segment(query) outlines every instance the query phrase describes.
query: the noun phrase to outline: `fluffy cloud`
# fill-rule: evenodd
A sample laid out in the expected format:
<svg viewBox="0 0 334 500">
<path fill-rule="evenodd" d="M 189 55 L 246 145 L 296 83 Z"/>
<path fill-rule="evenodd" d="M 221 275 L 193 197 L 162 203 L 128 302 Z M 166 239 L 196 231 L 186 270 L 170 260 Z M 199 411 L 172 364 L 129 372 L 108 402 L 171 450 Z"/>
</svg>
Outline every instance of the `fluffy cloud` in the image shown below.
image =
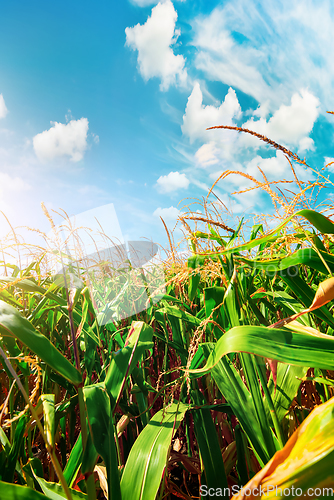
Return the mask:
<svg viewBox="0 0 334 500">
<path fill-rule="evenodd" d="M 7 115 L 8 111 L 7 107 L 6 107 L 4 99 L 2 94 L 0 94 L 0 119 L 5 117 Z"/>
<path fill-rule="evenodd" d="M 264 158 L 257 156 L 250 161 L 246 166 L 246 173 L 254 177 L 259 180 L 264 181 L 263 177 L 258 168 L 259 166 L 266 176 L 268 180 L 281 179 L 285 178 L 285 179 L 289 180 L 293 175 L 288 162 L 283 153 L 279 151 L 276 151 L 276 155 L 272 157 L 268 158 Z M 250 183 L 251 186 L 254 183 Z"/>
<path fill-rule="evenodd" d="M 151 15 L 143 25 L 138 24 L 132 28 L 128 27 L 125 31 L 126 35 L 126 45 L 133 49 L 138 51 L 138 60 L 139 70 L 142 76 L 146 81 L 153 77 L 157 77 L 161 79 L 160 90 L 167 90 L 169 86 L 178 83 L 183 84 L 186 82 L 187 74 L 184 67 L 185 61 L 182 55 L 175 55 L 171 47 L 175 44 L 180 33 L 175 27 L 177 18 L 177 14 L 171 1 L 167 0 L 163 3 L 160 3 L 152 9 Z"/>
<path fill-rule="evenodd" d="M 333 173 L 334 171 L 334 158 L 332 157 L 325 157 L 324 160 L 324 167 L 327 167 L 328 170 Z"/>
<path fill-rule="evenodd" d="M 211 105 L 203 105 L 203 95 L 199 84 L 197 81 L 196 83 L 190 96 L 189 96 L 183 120 L 182 130 L 183 134 L 189 137 L 191 143 L 197 139 L 208 140 L 208 131 L 205 129 L 211 126 L 222 125 L 233 125 L 233 120 L 241 115 L 241 109 L 235 92 L 231 87 L 228 91 L 223 102 L 218 107 Z M 213 132 L 211 132 L 211 137 L 213 136 Z M 221 136 L 221 132 L 217 133 Z"/>
<path fill-rule="evenodd" d="M 83 157 L 87 146 L 88 118 L 82 118 L 78 120 L 72 120 L 66 124 L 51 122 L 52 126 L 50 129 L 36 135 L 33 139 L 33 146 L 36 154 L 39 159 L 44 162 L 53 160 L 58 157 L 69 156 L 72 162 L 79 162 Z"/>
<path fill-rule="evenodd" d="M 184 173 L 180 173 L 178 171 L 174 172 L 171 172 L 167 175 L 158 177 L 157 184 L 156 186 L 159 192 L 164 193 L 169 193 L 177 190 L 182 188 L 187 189 L 190 182 Z"/>
<path fill-rule="evenodd" d="M 168 208 L 162 208 L 160 207 L 156 209 L 153 213 L 154 216 L 163 218 L 165 222 L 172 222 L 176 221 L 177 218 L 180 213 L 180 210 L 179 210 L 173 206 L 172 206 Z"/>
<path fill-rule="evenodd" d="M 257 120 L 251 119 L 242 125 L 244 128 L 248 128 L 268 137 L 276 142 L 296 147 L 298 146 L 300 151 L 304 151 L 313 148 L 313 140 L 306 136 L 312 131 L 314 123 L 319 116 L 320 106 L 319 99 L 306 90 L 301 90 L 301 92 L 293 94 L 290 105 L 286 105 L 282 104 L 279 108 L 267 122 L 264 117 Z M 255 140 L 249 136 L 247 138 L 244 136 L 242 143 L 255 145 Z M 262 144 L 256 139 L 258 147 Z"/>
<path fill-rule="evenodd" d="M 212 142 L 205 144 L 199 148 L 195 154 L 195 157 L 199 165 L 203 167 L 207 167 L 218 163 L 219 159 L 217 157 L 218 152 L 219 154 L 219 150 L 216 146 L 214 141 L 210 141 Z"/>
<path fill-rule="evenodd" d="M 254 151 L 265 145 L 262 141 L 252 135 L 220 130 L 207 132 L 213 140 L 202 145 L 194 155 L 194 165 L 211 171 L 209 178 L 216 179 L 225 169 L 239 170 L 250 174 L 257 178 L 262 178 L 256 165 L 259 165 L 270 178 L 289 177 L 291 173 L 289 165 L 283 155 L 279 152 L 272 158 L 263 159 L 259 156 L 254 157 Z M 302 154 L 306 151 L 314 149 L 314 140 L 308 136 L 312 130 L 314 124 L 320 113 L 320 104 L 318 99 L 307 90 L 303 90 L 299 93 L 295 93 L 292 97 L 289 105 L 282 104 L 267 120 L 266 105 L 260 107 L 253 112 L 252 117 L 241 126 L 255 131 Z M 202 120 L 204 129 L 206 125 L 205 121 L 206 117 L 201 116 L 202 105 L 195 105 L 189 98 L 187 111 L 184 116 L 184 122 L 188 125 L 187 119 L 189 116 L 189 128 L 184 128 L 191 139 L 198 138 L 205 139 L 204 133 L 200 138 L 200 132 L 197 128 L 197 124 Z M 220 118 L 222 123 L 228 125 L 233 119 L 233 109 L 238 113 L 238 102 L 235 97 L 235 106 L 230 106 L 230 114 L 219 113 L 226 117 Z M 217 115 L 226 101 L 218 108 L 213 106 L 205 107 L 205 111 Z M 300 178 L 305 178 L 305 171 L 300 167 L 296 167 L 299 171 Z M 212 171 L 212 167 L 219 164 L 219 170 Z M 240 182 L 247 184 L 246 180 L 239 178 Z M 225 186 L 231 181 L 226 180 Z M 191 113 L 187 114 L 190 106 Z M 197 176 L 201 175 L 197 169 Z M 197 102 L 201 103 L 201 99 Z"/>
<path fill-rule="evenodd" d="M 253 97 L 261 104 L 268 102 L 271 113 L 283 103 L 286 104 L 296 90 L 307 87 L 321 102 L 328 109 L 332 109 L 332 91 L 334 83 L 334 67 L 332 63 L 332 54 L 334 50 L 334 39 L 331 34 L 334 21 L 334 13 L 331 2 L 325 1 L 307 0 L 307 8 L 298 0 L 268 0 L 264 3 L 245 0 L 232 0 L 218 6 L 207 16 L 200 15 L 193 21 L 193 44 L 197 47 L 196 65 L 210 80 L 223 82 Z"/>
</svg>

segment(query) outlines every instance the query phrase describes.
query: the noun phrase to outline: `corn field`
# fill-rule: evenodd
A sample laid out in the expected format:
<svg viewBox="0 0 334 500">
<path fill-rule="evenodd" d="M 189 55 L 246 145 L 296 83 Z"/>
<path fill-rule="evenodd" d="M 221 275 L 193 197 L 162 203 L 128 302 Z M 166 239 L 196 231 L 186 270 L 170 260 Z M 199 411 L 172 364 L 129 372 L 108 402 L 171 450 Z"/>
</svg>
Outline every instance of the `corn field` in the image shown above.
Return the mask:
<svg viewBox="0 0 334 500">
<path fill-rule="evenodd" d="M 139 295 L 138 284 L 125 269 L 114 270 L 97 262 L 93 279 L 77 261 L 55 277 L 48 268 L 50 256 L 47 249 L 34 249 L 34 258 L 26 268 L 7 262 L 5 253 L 22 245 L 15 231 L 12 242 L 2 244 L 2 275 L 0 279 L 0 423 L 0 499 L 70 499 L 150 500 L 159 499 L 228 498 L 317 497 L 332 496 L 334 484 L 334 316 L 334 230 L 330 202 L 317 206 L 317 193 L 330 183 L 323 172 L 313 182 L 300 182 L 293 164 L 300 163 L 309 168 L 297 155 L 266 138 L 247 130 L 236 129 L 254 135 L 285 154 L 295 180 L 268 182 L 264 174 L 261 182 L 247 175 L 253 189 L 264 190 L 274 202 L 271 217 L 259 214 L 253 224 L 234 218 L 218 201 L 201 200 L 201 213 L 189 206 L 178 219 L 189 247 L 189 256 L 183 259 L 167 229 L 170 245 L 163 266 L 165 290 L 157 302 L 148 294 L 147 306 L 134 314 L 130 307 Z M 155 282 L 155 266 L 139 272 L 144 281 Z M 232 174 L 246 176 L 240 172 L 225 171 L 217 182 Z M 44 209 L 52 227 L 53 217 Z"/>
</svg>

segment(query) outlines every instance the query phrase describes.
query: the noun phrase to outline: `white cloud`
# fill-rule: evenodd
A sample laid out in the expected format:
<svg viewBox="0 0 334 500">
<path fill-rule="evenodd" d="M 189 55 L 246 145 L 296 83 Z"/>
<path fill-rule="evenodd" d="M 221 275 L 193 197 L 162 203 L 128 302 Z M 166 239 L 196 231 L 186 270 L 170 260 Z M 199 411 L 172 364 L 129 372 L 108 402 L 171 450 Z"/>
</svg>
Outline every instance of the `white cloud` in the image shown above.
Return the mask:
<svg viewBox="0 0 334 500">
<path fill-rule="evenodd" d="M 324 166 L 325 167 L 327 166 L 328 171 L 333 172 L 334 172 L 334 158 L 332 157 L 325 157 Z"/>
<path fill-rule="evenodd" d="M 216 8 L 207 16 L 199 15 L 193 23 L 194 36 L 193 43 L 197 49 L 195 64 L 198 69 L 203 71 L 210 80 L 219 81 L 238 89 L 253 97 L 262 104 L 268 101 L 271 112 L 282 104 L 286 104 L 293 94 L 299 89 L 308 87 L 309 91 L 318 97 L 325 109 L 332 109 L 332 91 L 334 84 L 334 66 L 331 61 L 334 50 L 334 39 L 332 35 L 334 20 L 334 10 L 331 2 L 327 1 L 308 0 L 304 3 L 297 0 L 268 0 L 264 2 L 251 2 L 247 0 L 234 0 L 225 2 Z"/>
<path fill-rule="evenodd" d="M 161 79 L 160 90 L 167 90 L 171 85 L 180 84 L 185 84 L 187 77 L 186 69 L 184 68 L 185 60 L 182 55 L 175 55 L 171 47 L 175 44 L 181 32 L 175 29 L 177 14 L 171 1 L 167 0 L 163 3 L 159 2 L 152 10 L 151 15 L 143 25 L 138 24 L 132 28 L 128 27 L 125 29 L 126 37 L 126 45 L 133 49 L 138 51 L 138 59 L 139 71 L 146 82 L 149 78 L 157 77 Z"/>
<path fill-rule="evenodd" d="M 198 139 L 207 140 L 209 136 L 212 137 L 215 131 L 206 131 L 206 128 L 218 125 L 234 125 L 233 120 L 241 115 L 241 109 L 235 91 L 230 88 L 227 93 L 223 102 L 218 107 L 211 105 L 203 105 L 203 95 L 199 84 L 197 81 L 190 96 L 189 96 L 183 120 L 182 130 L 183 134 L 189 137 L 191 143 Z M 214 135 L 221 137 L 221 131 Z"/>
<path fill-rule="evenodd" d="M 95 144 L 99 144 L 99 142 L 100 140 L 98 135 L 93 133 L 92 134 L 93 140 Z"/>
<path fill-rule="evenodd" d="M 313 139 L 309 137 L 303 137 L 299 142 L 299 144 L 298 153 L 302 153 L 309 150 L 314 150 L 315 148 Z"/>
<path fill-rule="evenodd" d="M 217 153 L 219 153 L 219 149 L 216 146 L 214 141 L 210 141 L 212 142 L 205 144 L 199 148 L 195 154 L 195 157 L 197 161 L 200 166 L 207 167 L 218 163 L 219 162 L 219 158 L 217 158 Z"/>
<path fill-rule="evenodd" d="M 4 194 L 9 192 L 13 194 L 13 193 L 17 194 L 31 189 L 31 187 L 28 182 L 17 176 L 14 177 L 6 173 L 0 172 L 0 193 L 3 197 Z"/>
<path fill-rule="evenodd" d="M 256 121 L 252 118 L 242 125 L 245 128 L 253 130 L 275 141 L 284 145 L 298 146 L 301 152 L 313 148 L 313 140 L 306 136 L 312 131 L 314 123 L 319 116 L 320 106 L 319 99 L 306 90 L 301 90 L 301 92 L 293 94 L 290 105 L 286 105 L 282 104 L 279 108 L 267 122 L 264 117 Z M 242 140 L 243 144 L 256 145 L 256 141 L 259 148 L 262 143 L 258 140 L 250 136 L 246 137 L 244 136 Z"/>
<path fill-rule="evenodd" d="M 36 135 L 33 139 L 33 147 L 38 158 L 43 162 L 50 161 L 58 157 L 69 156 L 72 162 L 79 162 L 83 157 L 87 146 L 88 118 L 82 118 L 78 120 L 72 120 L 66 124 L 55 122 L 51 122 L 52 126 L 50 129 Z"/>
<path fill-rule="evenodd" d="M 0 119 L 5 117 L 7 115 L 8 111 L 7 107 L 6 107 L 4 99 L 2 94 L 0 94 Z"/>
<path fill-rule="evenodd" d="M 212 80 L 222 81 L 228 85 L 238 88 L 247 94 L 252 96 L 260 102 L 264 97 L 268 99 L 268 91 L 263 97 L 262 93 L 267 87 L 266 83 L 253 61 L 259 62 L 260 56 L 259 51 L 250 47 L 245 55 L 245 48 L 235 42 L 230 31 L 230 25 L 226 20 L 226 13 L 227 7 L 223 9 L 219 7 L 212 11 L 210 15 L 206 17 L 200 16 L 195 22 L 193 27 L 195 32 L 193 44 L 199 49 L 195 60 L 195 64 L 198 69 L 205 72 L 208 78 Z"/>
<path fill-rule="evenodd" d="M 255 111 L 254 109 L 253 116 L 255 116 L 261 118 L 266 118 L 269 112 L 269 101 L 265 101 L 264 103 L 259 104 L 258 108 Z"/>
<path fill-rule="evenodd" d="M 153 213 L 154 216 L 163 218 L 165 222 L 171 222 L 176 221 L 177 218 L 181 211 L 173 206 L 172 206 L 168 208 L 162 208 L 160 207 L 156 209 Z"/>
<path fill-rule="evenodd" d="M 264 181 L 263 177 L 258 168 L 259 166 L 266 176 L 268 180 L 281 179 L 285 178 L 285 179 L 289 180 L 293 175 L 289 164 L 283 153 L 279 151 L 276 151 L 276 155 L 272 157 L 268 158 L 264 158 L 257 156 L 250 161 L 246 166 L 246 173 L 254 177 L 259 180 Z M 253 184 L 251 181 L 251 185 Z"/>
<path fill-rule="evenodd" d="M 157 184 L 156 186 L 159 192 L 164 193 L 169 193 L 177 190 L 182 188 L 187 189 L 190 182 L 184 173 L 180 173 L 178 171 L 174 172 L 171 172 L 167 175 L 158 177 Z"/>
</svg>

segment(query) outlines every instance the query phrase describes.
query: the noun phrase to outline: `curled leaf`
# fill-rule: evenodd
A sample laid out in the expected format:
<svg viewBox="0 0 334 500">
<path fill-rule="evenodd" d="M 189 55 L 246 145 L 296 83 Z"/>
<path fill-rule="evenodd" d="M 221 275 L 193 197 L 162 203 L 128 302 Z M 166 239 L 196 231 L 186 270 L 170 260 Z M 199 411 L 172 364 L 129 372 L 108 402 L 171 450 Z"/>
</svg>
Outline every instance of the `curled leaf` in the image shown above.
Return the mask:
<svg viewBox="0 0 334 500">
<path fill-rule="evenodd" d="M 334 277 L 332 277 L 322 282 L 319 286 L 313 301 L 309 309 L 312 310 L 316 309 L 326 304 L 334 299 Z"/>
<path fill-rule="evenodd" d="M 108 493 L 108 487 L 107 476 L 106 467 L 96 465 L 94 469 L 94 472 L 96 472 L 98 476 L 100 483 L 101 488 L 103 492 L 105 499 L 109 500 L 107 499 L 109 498 Z"/>
<path fill-rule="evenodd" d="M 269 326 L 269 328 L 280 328 L 295 320 L 302 315 L 310 312 L 321 307 L 334 299 L 334 276 L 320 283 L 320 284 L 310 307 L 287 318 L 285 318 Z"/>
<path fill-rule="evenodd" d="M 290 438 L 282 450 L 278 451 L 262 470 L 257 473 L 231 500 L 249 500 L 262 499 L 273 500 L 283 493 L 286 498 L 295 498 L 293 491 L 305 498 L 314 497 L 314 493 L 320 491 L 325 495 L 326 491 L 331 494 L 334 483 L 333 469 L 334 449 L 334 397 L 325 403 L 315 408 Z"/>
</svg>

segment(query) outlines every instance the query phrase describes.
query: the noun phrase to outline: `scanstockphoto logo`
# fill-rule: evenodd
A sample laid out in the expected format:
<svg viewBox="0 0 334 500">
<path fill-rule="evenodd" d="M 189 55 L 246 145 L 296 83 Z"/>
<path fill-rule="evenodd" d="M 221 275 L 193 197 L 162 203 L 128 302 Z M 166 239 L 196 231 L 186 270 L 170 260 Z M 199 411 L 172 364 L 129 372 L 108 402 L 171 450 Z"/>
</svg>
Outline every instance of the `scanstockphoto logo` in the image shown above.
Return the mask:
<svg viewBox="0 0 334 500">
<path fill-rule="evenodd" d="M 124 240 L 113 203 L 84 212 L 65 220 L 63 224 L 54 227 L 48 236 L 52 258 L 51 267 L 54 280 L 56 284 L 74 292 L 87 286 L 90 292 L 93 305 L 98 323 L 102 325 L 132 316 L 146 309 L 159 301 L 166 293 L 164 271 L 159 251 L 160 247 L 157 243 L 145 239 L 137 240 Z"/>
</svg>

